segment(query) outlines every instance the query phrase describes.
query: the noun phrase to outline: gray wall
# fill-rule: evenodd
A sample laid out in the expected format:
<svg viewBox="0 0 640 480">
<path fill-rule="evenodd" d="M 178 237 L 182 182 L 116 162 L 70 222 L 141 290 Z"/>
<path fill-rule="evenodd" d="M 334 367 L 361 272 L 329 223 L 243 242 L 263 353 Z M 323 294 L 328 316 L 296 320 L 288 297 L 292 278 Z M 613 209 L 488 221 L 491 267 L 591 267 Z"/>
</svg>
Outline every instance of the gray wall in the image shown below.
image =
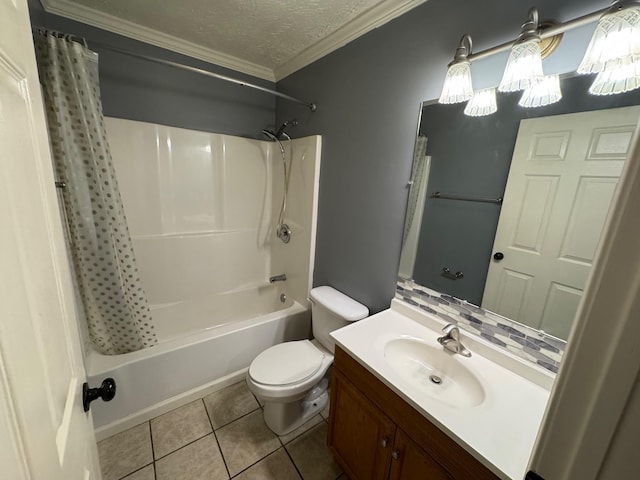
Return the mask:
<svg viewBox="0 0 640 480">
<path fill-rule="evenodd" d="M 502 0 L 430 0 L 422 5 L 278 82 L 279 89 L 317 103 L 318 112 L 310 113 L 297 106 L 277 101 L 277 123 L 296 116 L 301 122 L 293 134 L 297 135 L 323 134 L 323 143 L 316 259 L 314 285 L 329 284 L 367 305 L 373 313 L 387 308 L 394 294 L 411 162 L 420 103 L 439 95 L 447 65 L 451 60 L 462 34 L 471 33 L 475 52 L 514 38 L 526 17 L 530 2 Z M 547 73 L 575 70 L 587 45 L 590 31 L 586 28 L 566 36 L 560 48 L 546 63 Z M 537 3 L 542 18 L 568 19 L 608 6 L 608 1 L 580 0 L 542 0 Z M 498 83 L 504 63 L 499 55 L 473 65 L 474 85 L 479 88 Z"/>
<path fill-rule="evenodd" d="M 212 78 L 105 50 L 97 44 L 102 44 L 133 52 L 191 65 L 251 82 L 270 88 L 275 88 L 273 83 L 200 61 L 58 16 L 46 13 L 38 0 L 28 0 L 32 26 L 38 26 L 86 37 L 89 47 L 100 54 L 100 80 L 104 114 L 108 116 L 155 123 L 178 127 L 257 138 L 262 128 L 273 125 L 275 114 L 275 97 L 270 95 Z"/>
<path fill-rule="evenodd" d="M 449 105 L 432 104 L 424 107 L 419 131 L 429 138 L 426 152 L 432 156 L 428 192 L 440 191 L 446 193 L 496 198 L 504 195 L 509 170 L 519 126 L 521 119 L 532 118 L 620 107 L 640 104 L 640 89 L 622 95 L 594 96 L 587 92 L 594 78 L 588 75 L 562 79 L 563 98 L 560 102 L 543 108 L 526 109 L 517 106 L 522 93 L 498 94 L 498 112 L 492 115 L 478 118 L 465 116 L 463 112 L 465 104 Z M 492 204 L 443 200 L 427 198 L 423 218 L 413 278 L 417 283 L 467 300 L 477 305 L 481 302 L 491 257 L 494 238 L 500 214 L 500 205 Z M 444 266 L 464 272 L 464 279 L 452 280 L 439 274 Z"/>
</svg>

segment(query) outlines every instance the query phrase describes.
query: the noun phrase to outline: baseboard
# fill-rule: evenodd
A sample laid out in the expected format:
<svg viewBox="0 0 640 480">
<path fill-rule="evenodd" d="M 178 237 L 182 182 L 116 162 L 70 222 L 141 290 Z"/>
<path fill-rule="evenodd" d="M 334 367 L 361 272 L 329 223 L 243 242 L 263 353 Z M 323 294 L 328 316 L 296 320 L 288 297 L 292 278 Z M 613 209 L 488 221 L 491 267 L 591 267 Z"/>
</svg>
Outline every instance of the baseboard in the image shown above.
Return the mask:
<svg viewBox="0 0 640 480">
<path fill-rule="evenodd" d="M 141 423 L 148 421 L 158 416 L 238 382 L 245 378 L 246 373 L 248 369 L 244 368 L 235 372 L 208 383 L 167 399 L 135 413 L 109 424 L 98 427 L 95 431 L 96 441 L 100 441 L 118 433 L 122 432 Z"/>
</svg>

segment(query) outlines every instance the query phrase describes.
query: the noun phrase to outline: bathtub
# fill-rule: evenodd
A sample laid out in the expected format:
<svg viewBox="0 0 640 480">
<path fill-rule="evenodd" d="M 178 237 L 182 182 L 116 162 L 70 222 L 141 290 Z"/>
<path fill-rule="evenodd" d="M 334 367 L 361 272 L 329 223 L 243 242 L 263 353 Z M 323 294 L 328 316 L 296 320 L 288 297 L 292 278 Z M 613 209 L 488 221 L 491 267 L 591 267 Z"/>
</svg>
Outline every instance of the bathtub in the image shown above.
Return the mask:
<svg viewBox="0 0 640 480">
<path fill-rule="evenodd" d="M 87 353 L 86 364 L 90 386 L 98 386 L 106 376 L 114 378 L 117 385 L 117 394 L 111 402 L 96 401 L 91 405 L 97 440 L 103 439 L 243 379 L 249 364 L 263 350 L 281 342 L 308 338 L 310 333 L 310 311 L 304 306 L 288 299 L 284 304 L 280 300 L 281 290 L 273 286 L 264 286 L 232 292 L 207 300 L 152 306 L 152 316 L 159 342 L 156 346 L 125 354 L 110 356 L 102 355 L 92 350 Z"/>
</svg>

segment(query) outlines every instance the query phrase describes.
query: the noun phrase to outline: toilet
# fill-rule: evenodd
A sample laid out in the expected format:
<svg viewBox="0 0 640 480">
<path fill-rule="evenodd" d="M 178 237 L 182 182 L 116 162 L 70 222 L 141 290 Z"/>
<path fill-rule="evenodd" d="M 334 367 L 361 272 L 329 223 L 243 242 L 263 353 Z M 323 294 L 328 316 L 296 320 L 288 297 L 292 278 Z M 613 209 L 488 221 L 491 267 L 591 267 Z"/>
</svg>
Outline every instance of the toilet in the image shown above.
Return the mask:
<svg viewBox="0 0 640 480">
<path fill-rule="evenodd" d="M 329 286 L 322 286 L 311 289 L 310 296 L 314 339 L 286 342 L 271 347 L 258 355 L 251 364 L 247 373 L 246 380 L 248 387 L 264 404 L 264 418 L 267 425 L 276 435 L 283 435 L 292 431 L 325 408 L 329 400 L 328 389 L 328 371 L 333 362 L 333 358 L 335 343 L 330 336 L 331 332 L 368 316 L 369 312 L 367 307 Z"/>
</svg>

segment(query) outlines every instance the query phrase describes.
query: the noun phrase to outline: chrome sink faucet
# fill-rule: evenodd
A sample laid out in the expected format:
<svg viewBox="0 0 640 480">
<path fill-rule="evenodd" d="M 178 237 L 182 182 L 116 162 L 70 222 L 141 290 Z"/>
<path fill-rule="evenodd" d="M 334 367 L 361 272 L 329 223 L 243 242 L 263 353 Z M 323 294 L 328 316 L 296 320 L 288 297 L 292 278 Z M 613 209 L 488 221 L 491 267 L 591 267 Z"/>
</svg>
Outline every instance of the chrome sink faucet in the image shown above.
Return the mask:
<svg viewBox="0 0 640 480">
<path fill-rule="evenodd" d="M 447 324 L 443 329 L 444 336 L 437 338 L 437 341 L 446 349 L 454 353 L 460 354 L 465 357 L 471 357 L 471 352 L 460 342 L 460 332 L 458 327 L 452 324 Z"/>
</svg>

